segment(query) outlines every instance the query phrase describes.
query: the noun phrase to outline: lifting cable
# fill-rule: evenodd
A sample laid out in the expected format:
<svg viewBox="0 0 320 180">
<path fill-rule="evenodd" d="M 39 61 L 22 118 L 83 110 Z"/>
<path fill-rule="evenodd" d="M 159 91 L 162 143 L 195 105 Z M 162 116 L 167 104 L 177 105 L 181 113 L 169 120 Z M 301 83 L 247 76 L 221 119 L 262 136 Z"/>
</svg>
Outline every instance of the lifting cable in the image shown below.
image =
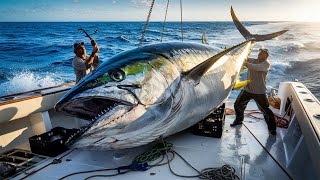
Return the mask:
<svg viewBox="0 0 320 180">
<path fill-rule="evenodd" d="M 144 26 L 144 29 L 143 29 L 140 41 L 138 47 L 140 47 L 144 39 L 144 36 L 149 22 L 151 15 L 152 11 L 155 1 L 156 0 L 153 0 L 151 4 L 150 8 L 146 22 Z"/>
<path fill-rule="evenodd" d="M 183 39 L 183 22 L 182 9 L 183 11 L 182 6 L 182 0 L 180 0 L 180 4 L 181 18 L 181 39 L 183 42 L 184 37 Z"/>
<path fill-rule="evenodd" d="M 163 33 L 164 35 L 166 21 L 167 15 L 169 5 L 169 1 L 171 0 L 168 0 L 167 3 L 165 15 L 163 24 L 163 28 L 161 34 L 161 43 L 163 40 Z"/>
<path fill-rule="evenodd" d="M 156 0 L 153 0 L 151 4 L 150 8 L 145 25 L 144 24 L 144 28 L 141 35 L 140 41 L 138 45 L 139 48 L 142 44 L 144 40 L 144 35 L 145 37 L 146 30 L 148 26 L 149 21 L 151 16 L 152 11 L 155 1 Z M 180 19 L 181 23 L 180 21 L 181 27 L 181 38 L 182 42 L 184 40 L 183 25 L 183 15 L 182 0 L 180 0 L 180 12 L 181 16 Z M 167 2 L 166 10 L 165 15 L 165 16 L 163 24 L 163 27 L 161 35 L 161 43 L 163 40 L 163 34 L 165 30 L 165 26 L 166 22 L 168 9 L 169 5 L 169 0 Z"/>
</svg>

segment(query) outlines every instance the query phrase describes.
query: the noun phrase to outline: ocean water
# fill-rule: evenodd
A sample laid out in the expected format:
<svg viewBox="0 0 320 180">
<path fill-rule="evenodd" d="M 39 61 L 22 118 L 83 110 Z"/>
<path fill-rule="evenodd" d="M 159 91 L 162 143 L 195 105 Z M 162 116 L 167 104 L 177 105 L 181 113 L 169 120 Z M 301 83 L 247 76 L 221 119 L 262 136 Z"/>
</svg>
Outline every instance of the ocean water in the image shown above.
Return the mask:
<svg viewBox="0 0 320 180">
<path fill-rule="evenodd" d="M 83 40 L 87 46 L 87 51 L 91 52 L 90 41 L 78 28 L 83 28 L 92 34 L 96 29 L 98 32 L 92 36 L 100 46 L 100 59 L 104 61 L 116 54 L 126 50 L 129 50 L 138 46 L 144 22 L 55 22 L 47 23 L 43 22 L 29 23 L 0 23 L 0 96 L 71 82 L 75 80 L 71 62 L 74 55 L 72 51 L 72 44 L 77 40 Z M 271 53 L 270 59 L 271 69 L 268 75 L 268 86 L 277 88 L 280 81 L 292 81 L 297 80 L 303 82 L 314 94 L 320 100 L 320 23 L 275 22 L 247 22 L 243 24 L 253 33 L 261 34 L 268 33 L 284 29 L 289 29 L 289 32 L 273 40 L 256 43 L 253 49 L 251 56 L 256 57 L 259 48 L 268 48 Z M 210 45 L 221 48 L 230 47 L 244 41 L 244 39 L 234 26 L 233 22 L 183 22 L 184 42 L 201 42 L 201 36 L 204 31 L 207 36 L 207 40 Z M 151 22 L 148 27 L 143 44 L 159 43 L 163 34 L 163 42 L 176 41 L 181 41 L 181 30 L 179 22 L 170 22 L 166 24 L 166 31 L 162 34 L 162 22 Z M 236 92 L 231 95 L 235 96 Z"/>
</svg>

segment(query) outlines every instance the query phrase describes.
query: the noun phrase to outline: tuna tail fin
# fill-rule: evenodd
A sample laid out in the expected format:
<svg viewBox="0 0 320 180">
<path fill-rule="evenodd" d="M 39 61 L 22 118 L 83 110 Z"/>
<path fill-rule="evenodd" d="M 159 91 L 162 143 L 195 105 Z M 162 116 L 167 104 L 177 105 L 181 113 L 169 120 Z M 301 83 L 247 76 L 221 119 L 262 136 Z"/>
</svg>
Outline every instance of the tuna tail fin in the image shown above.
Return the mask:
<svg viewBox="0 0 320 180">
<path fill-rule="evenodd" d="M 255 34 L 251 34 L 242 24 L 236 16 L 232 7 L 231 5 L 231 14 L 233 21 L 235 25 L 239 31 L 244 37 L 246 40 L 263 41 L 272 39 L 281 35 L 288 31 L 289 30 L 284 30 L 273 33 L 263 35 Z"/>
</svg>

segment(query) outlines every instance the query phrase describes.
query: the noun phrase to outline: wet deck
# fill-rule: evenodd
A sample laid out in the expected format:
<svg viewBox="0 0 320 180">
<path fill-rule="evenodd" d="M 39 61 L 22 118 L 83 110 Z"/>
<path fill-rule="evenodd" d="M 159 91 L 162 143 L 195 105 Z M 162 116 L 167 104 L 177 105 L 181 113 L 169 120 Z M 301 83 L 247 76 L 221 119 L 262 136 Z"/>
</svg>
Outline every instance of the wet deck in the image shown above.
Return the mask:
<svg viewBox="0 0 320 180">
<path fill-rule="evenodd" d="M 221 139 L 215 138 L 196 136 L 188 132 L 179 133 L 164 140 L 173 143 L 173 149 L 181 155 L 191 164 L 199 170 L 211 167 L 220 167 L 225 164 L 228 164 L 235 168 L 237 175 L 242 179 L 290 179 L 290 177 L 281 166 L 286 160 L 281 135 L 281 130 L 278 128 L 278 136 L 269 135 L 265 122 L 256 120 L 251 118 L 246 118 L 243 125 L 233 128 L 228 125 L 234 120 L 234 115 L 227 115 L 223 135 Z M 75 172 L 117 167 L 130 164 L 134 157 L 144 151 L 146 147 L 138 147 L 140 148 L 118 151 L 96 151 L 74 150 L 62 158 L 62 162 L 58 164 L 53 164 L 46 167 L 28 177 L 28 179 L 57 179 Z M 170 172 L 168 165 L 158 166 L 143 172 L 137 171 L 113 177 L 108 177 L 108 179 L 177 179 L 183 179 L 183 178 L 175 176 Z M 178 174 L 189 175 L 197 174 L 180 159 L 176 157 L 171 164 L 172 169 Z M 114 174 L 114 172 L 96 172 L 71 176 L 66 179 L 84 179 L 90 176 L 99 175 Z M 28 171 L 29 173 L 44 166 L 53 160 L 48 160 L 35 168 Z M 247 109 L 257 109 L 254 102 L 250 102 Z M 232 108 L 233 100 L 227 101 L 227 107 Z M 16 179 L 24 178 L 27 174 L 20 174 Z"/>
</svg>

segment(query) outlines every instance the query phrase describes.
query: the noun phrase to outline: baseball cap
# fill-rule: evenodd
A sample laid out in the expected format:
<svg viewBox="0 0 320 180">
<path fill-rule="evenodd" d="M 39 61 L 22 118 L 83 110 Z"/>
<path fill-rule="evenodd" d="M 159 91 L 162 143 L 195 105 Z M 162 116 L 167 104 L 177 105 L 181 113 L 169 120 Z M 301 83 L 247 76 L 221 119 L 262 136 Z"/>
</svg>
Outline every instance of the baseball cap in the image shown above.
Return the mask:
<svg viewBox="0 0 320 180">
<path fill-rule="evenodd" d="M 270 53 L 268 49 L 260 48 L 259 51 L 262 51 L 268 54 L 269 57 Z"/>
<path fill-rule="evenodd" d="M 84 42 L 82 41 L 78 41 L 74 43 L 73 46 L 73 52 L 75 52 L 75 51 L 80 45 L 84 45 Z"/>
</svg>

